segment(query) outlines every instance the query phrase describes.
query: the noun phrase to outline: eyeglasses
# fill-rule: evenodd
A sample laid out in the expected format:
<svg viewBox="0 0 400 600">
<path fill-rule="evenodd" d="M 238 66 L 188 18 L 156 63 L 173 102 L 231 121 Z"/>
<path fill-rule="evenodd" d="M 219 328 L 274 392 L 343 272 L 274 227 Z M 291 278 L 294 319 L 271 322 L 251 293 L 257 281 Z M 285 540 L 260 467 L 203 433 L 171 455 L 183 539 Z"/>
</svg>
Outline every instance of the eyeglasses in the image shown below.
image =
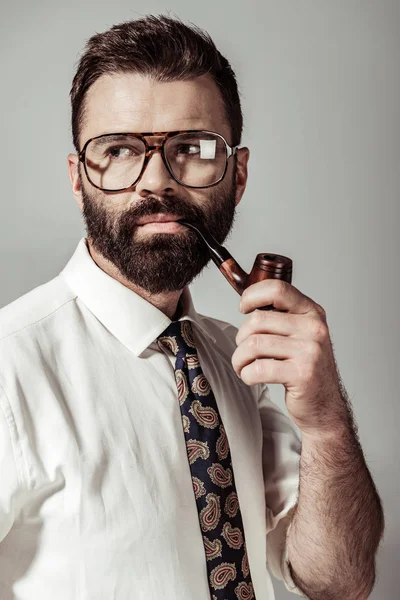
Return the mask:
<svg viewBox="0 0 400 600">
<path fill-rule="evenodd" d="M 86 141 L 78 157 L 83 164 L 87 178 L 92 185 L 100 190 L 114 192 L 126 190 L 138 183 L 153 153 L 159 151 L 166 167 L 173 178 L 181 185 L 191 188 L 206 188 L 214 186 L 223 179 L 227 171 L 228 159 L 236 153 L 237 147 L 230 146 L 222 135 L 214 132 L 202 130 L 189 130 L 185 131 L 139 133 L 113 133 L 97 136 Z M 145 137 L 159 137 L 163 138 L 159 145 L 149 145 Z"/>
</svg>

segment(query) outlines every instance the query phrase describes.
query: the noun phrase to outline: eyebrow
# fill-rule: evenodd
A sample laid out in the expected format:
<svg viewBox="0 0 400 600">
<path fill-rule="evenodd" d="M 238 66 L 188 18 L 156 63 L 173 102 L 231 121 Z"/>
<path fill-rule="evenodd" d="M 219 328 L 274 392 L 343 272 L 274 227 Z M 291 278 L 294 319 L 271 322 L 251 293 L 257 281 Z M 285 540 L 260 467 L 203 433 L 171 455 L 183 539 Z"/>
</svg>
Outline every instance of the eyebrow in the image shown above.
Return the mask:
<svg viewBox="0 0 400 600">
<path fill-rule="evenodd" d="M 120 134 L 104 134 L 102 137 L 96 138 L 92 141 L 98 145 L 102 145 L 106 143 L 117 141 L 120 141 L 126 139 L 129 135 L 133 135 L 131 134 L 126 133 L 122 133 Z"/>
</svg>

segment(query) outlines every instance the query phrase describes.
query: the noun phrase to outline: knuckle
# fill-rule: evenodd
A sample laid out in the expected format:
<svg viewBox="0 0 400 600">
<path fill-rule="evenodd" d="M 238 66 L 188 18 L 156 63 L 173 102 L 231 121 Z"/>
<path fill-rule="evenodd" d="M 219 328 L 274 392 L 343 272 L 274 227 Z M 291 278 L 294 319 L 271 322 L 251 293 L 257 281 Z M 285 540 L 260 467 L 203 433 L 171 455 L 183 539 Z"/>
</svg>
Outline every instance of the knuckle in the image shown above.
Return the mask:
<svg viewBox="0 0 400 600">
<path fill-rule="evenodd" d="M 240 365 L 240 357 L 238 352 L 236 350 L 231 357 L 231 362 L 232 366 L 236 373 L 237 372 L 238 372 Z"/>
<path fill-rule="evenodd" d="M 260 347 L 261 343 L 261 335 L 259 334 L 253 334 L 249 336 L 248 341 L 249 347 L 254 350 L 256 350 Z"/>
<path fill-rule="evenodd" d="M 312 328 L 312 334 L 314 338 L 318 341 L 323 341 L 327 338 L 328 334 L 328 329 L 327 325 L 323 321 L 317 320 L 316 319 L 313 323 Z"/>
<path fill-rule="evenodd" d="M 263 372 L 263 362 L 259 360 L 256 360 L 255 363 L 255 372 L 257 377 L 261 376 Z"/>
<path fill-rule="evenodd" d="M 308 347 L 308 355 L 312 358 L 314 362 L 317 362 L 318 360 L 321 356 L 322 351 L 321 346 L 318 342 L 309 342 Z"/>
<path fill-rule="evenodd" d="M 245 377 L 245 381 L 248 385 L 252 385 L 260 381 L 262 377 L 263 369 L 262 361 L 255 359 L 248 367 L 244 375 Z"/>
<path fill-rule="evenodd" d="M 246 371 L 246 373 L 242 375 L 242 381 L 249 386 L 254 384 L 255 383 L 254 378 L 250 375 L 249 371 Z"/>
<path fill-rule="evenodd" d="M 319 315 L 324 319 L 326 319 L 326 312 L 324 308 L 321 305 L 317 304 L 316 305 L 316 310 Z"/>
<path fill-rule="evenodd" d="M 252 327 L 256 327 L 261 323 L 262 319 L 262 311 L 261 311 L 257 309 L 253 311 L 250 317 L 250 324 Z"/>
<path fill-rule="evenodd" d="M 273 284 L 276 295 L 280 295 L 284 293 L 286 291 L 287 287 L 287 283 L 282 280 L 276 279 Z"/>
<path fill-rule="evenodd" d="M 313 368 L 312 367 L 308 362 L 304 361 L 297 364 L 297 375 L 300 382 L 304 384 L 308 382 L 312 379 L 313 372 Z"/>
</svg>

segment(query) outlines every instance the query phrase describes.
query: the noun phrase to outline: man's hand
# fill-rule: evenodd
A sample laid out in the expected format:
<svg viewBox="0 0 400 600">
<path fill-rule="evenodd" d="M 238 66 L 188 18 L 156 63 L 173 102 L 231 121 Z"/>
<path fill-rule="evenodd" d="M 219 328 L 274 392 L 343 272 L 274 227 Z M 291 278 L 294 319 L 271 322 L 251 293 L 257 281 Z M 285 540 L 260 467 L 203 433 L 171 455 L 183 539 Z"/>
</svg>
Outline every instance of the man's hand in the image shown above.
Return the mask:
<svg viewBox="0 0 400 600">
<path fill-rule="evenodd" d="M 241 298 L 240 309 L 244 314 L 252 313 L 240 326 L 236 339 L 237 347 L 232 357 L 232 365 L 238 376 L 248 385 L 260 383 L 282 383 L 286 389 L 285 401 L 290 416 L 303 433 L 320 436 L 324 434 L 330 435 L 348 424 L 348 410 L 341 392 L 341 384 L 335 361 L 324 309 L 289 283 L 279 280 L 265 280 L 252 285 L 245 290 Z M 264 311 L 255 309 L 272 304 L 278 311 Z"/>
<path fill-rule="evenodd" d="M 241 311 L 250 314 L 239 329 L 236 339 L 238 346 L 232 357 L 232 364 L 236 372 L 246 384 L 267 383 L 282 383 L 286 389 L 286 404 L 291 417 L 302 432 L 299 495 L 287 543 L 292 574 L 295 584 L 309 597 L 317 600 L 329 598 L 356 599 L 367 598 L 373 588 L 375 576 L 375 557 L 384 528 L 384 520 L 381 502 L 365 462 L 360 444 L 352 427 L 352 412 L 337 370 L 324 309 L 290 284 L 279 280 L 266 280 L 247 287 L 242 296 Z M 272 303 L 278 311 L 255 310 Z"/>
</svg>

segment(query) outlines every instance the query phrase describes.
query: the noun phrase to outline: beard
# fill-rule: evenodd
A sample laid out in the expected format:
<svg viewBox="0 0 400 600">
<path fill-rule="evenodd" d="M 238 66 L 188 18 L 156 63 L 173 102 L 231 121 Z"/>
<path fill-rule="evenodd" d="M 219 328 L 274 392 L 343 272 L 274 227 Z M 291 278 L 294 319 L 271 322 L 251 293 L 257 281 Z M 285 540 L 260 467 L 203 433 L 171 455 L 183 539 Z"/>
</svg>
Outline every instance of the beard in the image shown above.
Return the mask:
<svg viewBox="0 0 400 600">
<path fill-rule="evenodd" d="M 113 196 L 99 192 L 91 194 L 85 190 L 81 179 L 83 213 L 87 234 L 94 248 L 106 259 L 115 265 L 121 274 L 130 282 L 152 295 L 181 290 L 193 281 L 210 261 L 209 251 L 205 244 L 194 231 L 184 226 L 182 232 L 150 234 L 146 239 L 138 239 L 136 227 L 139 219 L 156 214 L 172 214 L 191 221 L 197 221 L 204 225 L 215 239 L 222 244 L 228 235 L 235 221 L 236 197 L 236 162 L 230 189 L 221 189 L 217 192 L 212 187 L 207 202 L 200 206 L 176 196 L 156 197 L 150 195 L 144 199 L 136 202 L 127 210 L 119 214 L 112 208 Z"/>
</svg>

